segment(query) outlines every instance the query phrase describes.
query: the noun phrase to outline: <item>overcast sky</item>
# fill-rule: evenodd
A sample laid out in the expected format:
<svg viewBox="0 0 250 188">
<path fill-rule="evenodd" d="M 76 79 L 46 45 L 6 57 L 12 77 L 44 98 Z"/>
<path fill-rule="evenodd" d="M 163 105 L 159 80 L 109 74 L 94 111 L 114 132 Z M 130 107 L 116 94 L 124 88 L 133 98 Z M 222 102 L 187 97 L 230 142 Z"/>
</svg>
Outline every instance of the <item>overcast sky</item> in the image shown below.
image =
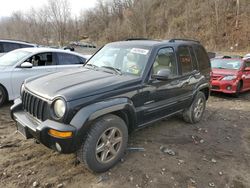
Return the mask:
<svg viewBox="0 0 250 188">
<path fill-rule="evenodd" d="M 32 7 L 34 8 L 38 8 L 42 6 L 47 3 L 47 0 L 1 0 L 0 11 L 0 17 L 6 16 L 10 16 L 11 15 L 13 11 L 24 11 L 28 10 Z M 68 0 L 71 5 L 72 14 L 78 15 L 79 12 L 83 9 L 88 9 L 94 7 L 97 0 Z"/>
</svg>

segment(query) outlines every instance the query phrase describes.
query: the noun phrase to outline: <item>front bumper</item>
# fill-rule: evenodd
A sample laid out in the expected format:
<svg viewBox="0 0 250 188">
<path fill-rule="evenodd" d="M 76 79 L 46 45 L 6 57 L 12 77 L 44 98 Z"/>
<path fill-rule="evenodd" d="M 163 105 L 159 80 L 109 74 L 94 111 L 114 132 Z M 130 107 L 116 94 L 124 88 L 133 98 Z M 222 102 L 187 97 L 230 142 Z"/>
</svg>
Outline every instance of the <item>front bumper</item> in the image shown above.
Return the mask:
<svg viewBox="0 0 250 188">
<path fill-rule="evenodd" d="M 234 80 L 228 80 L 222 81 L 224 80 L 212 80 L 211 85 L 212 85 L 211 90 L 212 91 L 220 92 L 224 93 L 233 94 L 237 92 L 237 84 L 238 82 Z"/>
<path fill-rule="evenodd" d="M 17 128 L 20 133 L 28 139 L 30 138 L 34 138 L 46 146 L 54 150 L 56 150 L 62 153 L 71 153 L 76 151 L 76 143 L 75 145 L 76 139 L 76 128 L 70 125 L 65 124 L 50 120 L 49 119 L 42 122 L 37 120 L 28 113 L 23 110 L 22 109 L 22 103 L 20 99 L 16 100 L 14 104 L 11 108 L 11 116 L 14 121 L 16 121 Z M 73 133 L 71 137 L 69 138 L 58 138 L 50 135 L 49 132 L 50 128 L 51 129 L 62 132 L 71 132 Z M 58 149 L 58 145 L 59 143 L 59 148 L 61 149 Z"/>
</svg>

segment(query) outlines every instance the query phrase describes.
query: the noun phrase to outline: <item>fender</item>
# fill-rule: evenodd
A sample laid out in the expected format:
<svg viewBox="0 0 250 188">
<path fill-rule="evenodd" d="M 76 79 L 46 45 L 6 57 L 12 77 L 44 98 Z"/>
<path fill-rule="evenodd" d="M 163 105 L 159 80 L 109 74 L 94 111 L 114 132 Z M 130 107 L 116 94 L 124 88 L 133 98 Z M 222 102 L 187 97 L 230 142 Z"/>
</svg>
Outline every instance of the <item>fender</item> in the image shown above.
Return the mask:
<svg viewBox="0 0 250 188">
<path fill-rule="evenodd" d="M 131 115 L 133 120 L 135 121 L 136 119 L 136 111 L 133 105 L 133 102 L 127 98 L 114 98 L 116 99 L 111 99 L 92 104 L 88 106 L 84 107 L 80 110 L 77 113 L 73 118 L 70 123 L 72 125 L 78 129 L 82 129 L 81 128 L 86 122 L 91 121 L 92 121 L 103 115 L 117 111 L 122 110 L 127 110 L 130 114 L 128 115 Z"/>
<path fill-rule="evenodd" d="M 75 143 L 75 149 L 77 150 L 81 145 L 84 140 L 84 134 L 87 133 L 88 128 L 91 126 L 91 122 L 101 116 L 110 113 L 121 110 L 127 110 L 130 116 L 129 121 L 133 122 L 131 126 L 135 126 L 136 116 L 136 112 L 132 101 L 127 98 L 115 98 L 117 99 L 112 99 L 105 101 L 98 102 L 82 108 L 82 109 L 78 111 L 71 121 L 70 124 L 76 128 Z"/>
<path fill-rule="evenodd" d="M 198 86 L 194 91 L 193 96 L 194 98 L 198 92 L 199 91 L 204 89 L 208 89 L 209 91 L 207 99 L 210 95 L 210 89 L 211 87 L 209 83 L 204 83 L 199 85 Z"/>
</svg>

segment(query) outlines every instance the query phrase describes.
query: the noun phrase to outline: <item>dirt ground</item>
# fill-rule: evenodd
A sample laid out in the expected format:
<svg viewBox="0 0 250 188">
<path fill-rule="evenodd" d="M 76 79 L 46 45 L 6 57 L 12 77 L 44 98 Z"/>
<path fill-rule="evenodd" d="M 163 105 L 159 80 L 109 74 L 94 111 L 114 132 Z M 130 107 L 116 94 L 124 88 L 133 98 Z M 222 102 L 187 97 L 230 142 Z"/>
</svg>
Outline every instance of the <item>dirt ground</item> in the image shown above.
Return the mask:
<svg viewBox="0 0 250 188">
<path fill-rule="evenodd" d="M 238 188 L 246 188 L 250 187 L 250 92 L 241 95 L 238 99 L 225 95 L 217 94 L 210 97 L 205 115 L 202 121 L 194 126 L 185 123 L 177 117 L 173 117 L 136 132 L 130 135 L 129 148 L 124 158 L 121 162 L 108 172 L 101 174 L 91 174 L 82 164 L 78 164 L 75 159 L 75 155 L 62 155 L 47 148 L 40 144 L 36 144 L 33 140 L 24 140 L 21 135 L 15 133 L 15 125 L 9 116 L 9 108 L 11 103 L 0 109 L 0 187 L 4 188 L 9 187 L 90 187 L 109 187 L 113 188 L 122 187 L 156 187 L 169 188 L 173 187 L 190 188 L 204 188 L 208 187 L 227 188 L 231 187 Z M 145 151 L 135 151 L 130 147 L 142 147 Z M 167 149 L 174 152 L 166 153 Z"/>
</svg>

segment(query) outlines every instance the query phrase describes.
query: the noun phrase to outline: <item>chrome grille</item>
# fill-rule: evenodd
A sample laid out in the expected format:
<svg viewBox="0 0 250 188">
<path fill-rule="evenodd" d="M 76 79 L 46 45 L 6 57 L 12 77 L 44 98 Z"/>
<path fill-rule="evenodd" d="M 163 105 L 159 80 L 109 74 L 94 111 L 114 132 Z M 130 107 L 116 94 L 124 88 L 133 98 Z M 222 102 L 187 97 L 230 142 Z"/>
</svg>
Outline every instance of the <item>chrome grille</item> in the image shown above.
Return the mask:
<svg viewBox="0 0 250 188">
<path fill-rule="evenodd" d="M 48 103 L 45 101 L 25 91 L 24 90 L 22 97 L 22 101 L 23 109 L 31 115 L 36 118 L 42 121 L 46 121 L 44 120 L 48 119 Z"/>
</svg>

